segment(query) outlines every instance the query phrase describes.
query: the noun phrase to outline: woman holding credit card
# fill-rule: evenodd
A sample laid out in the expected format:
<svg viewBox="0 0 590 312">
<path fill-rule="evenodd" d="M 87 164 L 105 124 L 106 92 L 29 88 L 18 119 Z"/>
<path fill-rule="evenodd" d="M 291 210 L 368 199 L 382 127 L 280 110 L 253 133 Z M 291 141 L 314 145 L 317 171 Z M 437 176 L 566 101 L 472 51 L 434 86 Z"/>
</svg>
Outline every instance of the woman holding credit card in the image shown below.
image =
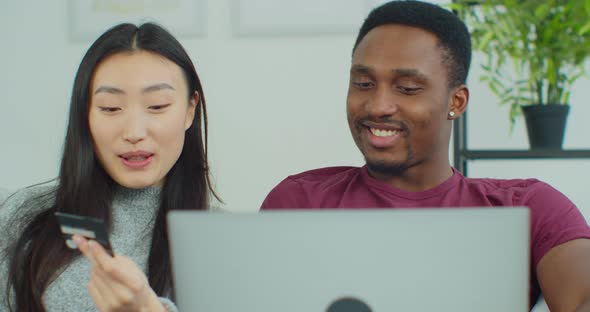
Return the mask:
<svg viewBox="0 0 590 312">
<path fill-rule="evenodd" d="M 59 175 L 54 183 L 29 187 L 10 196 L 1 206 L 0 215 L 0 311 L 174 311 L 169 245 L 166 230 L 166 213 L 171 210 L 206 209 L 215 195 L 210 183 L 207 156 L 207 118 L 203 90 L 192 61 L 179 42 L 169 33 L 158 25 L 147 23 L 140 26 L 122 24 L 109 29 L 92 44 L 80 63 L 74 82 L 68 123 Z"/>
</svg>

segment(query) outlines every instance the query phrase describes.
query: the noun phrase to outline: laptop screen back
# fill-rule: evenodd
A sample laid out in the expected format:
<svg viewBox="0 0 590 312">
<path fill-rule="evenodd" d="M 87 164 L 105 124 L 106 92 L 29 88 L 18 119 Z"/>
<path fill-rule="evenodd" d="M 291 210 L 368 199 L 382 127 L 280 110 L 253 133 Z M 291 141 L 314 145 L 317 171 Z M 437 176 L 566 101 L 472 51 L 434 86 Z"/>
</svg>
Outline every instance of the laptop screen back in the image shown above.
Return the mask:
<svg viewBox="0 0 590 312">
<path fill-rule="evenodd" d="M 415 209 L 268 211 L 250 214 L 192 211 L 171 212 L 168 216 L 174 279 L 177 303 L 181 311 L 256 311 L 260 312 L 291 311 L 349 311 L 328 309 L 346 301 L 359 302 L 374 311 L 525 311 L 528 307 L 529 267 L 529 209 L 516 207 L 488 208 Z"/>
</svg>

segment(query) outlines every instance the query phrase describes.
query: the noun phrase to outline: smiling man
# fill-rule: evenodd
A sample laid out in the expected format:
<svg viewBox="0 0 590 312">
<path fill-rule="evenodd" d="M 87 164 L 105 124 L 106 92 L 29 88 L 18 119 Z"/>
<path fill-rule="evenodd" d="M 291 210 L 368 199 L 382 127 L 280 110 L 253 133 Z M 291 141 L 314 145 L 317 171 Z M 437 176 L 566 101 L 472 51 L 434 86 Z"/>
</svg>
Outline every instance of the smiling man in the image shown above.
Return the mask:
<svg viewBox="0 0 590 312">
<path fill-rule="evenodd" d="M 527 206 L 531 212 L 531 261 L 530 302 L 532 306 L 542 291 L 551 311 L 590 311 L 590 228 L 575 205 L 561 193 L 544 182 L 534 179 L 474 179 L 464 177 L 449 164 L 449 144 L 453 120 L 464 114 L 469 98 L 469 91 L 465 83 L 471 61 L 471 43 L 467 27 L 452 13 L 435 5 L 416 1 L 394 1 L 385 4 L 372 11 L 360 29 L 353 51 L 347 100 L 348 122 L 353 139 L 366 160 L 364 167 L 334 167 L 312 170 L 288 177 L 273 189 L 262 204 L 262 209 L 351 208 L 389 208 Z"/>
</svg>

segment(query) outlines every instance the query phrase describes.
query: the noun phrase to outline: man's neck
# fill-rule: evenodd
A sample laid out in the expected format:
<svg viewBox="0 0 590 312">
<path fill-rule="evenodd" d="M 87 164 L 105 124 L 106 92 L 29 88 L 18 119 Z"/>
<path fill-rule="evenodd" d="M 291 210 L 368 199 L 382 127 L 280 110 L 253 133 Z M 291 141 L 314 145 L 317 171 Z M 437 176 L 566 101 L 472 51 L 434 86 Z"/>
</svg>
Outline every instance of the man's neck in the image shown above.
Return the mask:
<svg viewBox="0 0 590 312">
<path fill-rule="evenodd" d="M 429 167 L 423 164 L 411 167 L 399 174 L 394 175 L 377 172 L 375 172 L 369 169 L 368 171 L 371 176 L 392 186 L 398 189 L 411 192 L 416 192 L 425 191 L 433 188 L 441 184 L 453 175 L 453 171 L 449 163 L 444 166 Z"/>
</svg>

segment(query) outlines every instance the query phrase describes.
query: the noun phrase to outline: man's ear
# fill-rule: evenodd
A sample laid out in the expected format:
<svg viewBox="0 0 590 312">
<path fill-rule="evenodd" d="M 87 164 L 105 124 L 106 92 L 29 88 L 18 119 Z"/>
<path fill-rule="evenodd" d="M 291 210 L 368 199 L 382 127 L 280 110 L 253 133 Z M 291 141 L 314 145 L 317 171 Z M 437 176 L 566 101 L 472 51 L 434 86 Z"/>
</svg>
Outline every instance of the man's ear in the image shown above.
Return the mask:
<svg viewBox="0 0 590 312">
<path fill-rule="evenodd" d="M 199 93 L 196 90 L 193 96 L 189 101 L 189 105 L 188 105 L 186 117 L 185 122 L 185 131 L 189 129 L 193 122 L 196 111 L 198 108 L 200 97 Z"/>
<path fill-rule="evenodd" d="M 447 118 L 449 120 L 453 120 L 457 118 L 462 115 L 465 111 L 467 107 L 469 100 L 469 90 L 467 86 L 463 84 L 457 87 L 453 88 L 450 99 Z"/>
</svg>

